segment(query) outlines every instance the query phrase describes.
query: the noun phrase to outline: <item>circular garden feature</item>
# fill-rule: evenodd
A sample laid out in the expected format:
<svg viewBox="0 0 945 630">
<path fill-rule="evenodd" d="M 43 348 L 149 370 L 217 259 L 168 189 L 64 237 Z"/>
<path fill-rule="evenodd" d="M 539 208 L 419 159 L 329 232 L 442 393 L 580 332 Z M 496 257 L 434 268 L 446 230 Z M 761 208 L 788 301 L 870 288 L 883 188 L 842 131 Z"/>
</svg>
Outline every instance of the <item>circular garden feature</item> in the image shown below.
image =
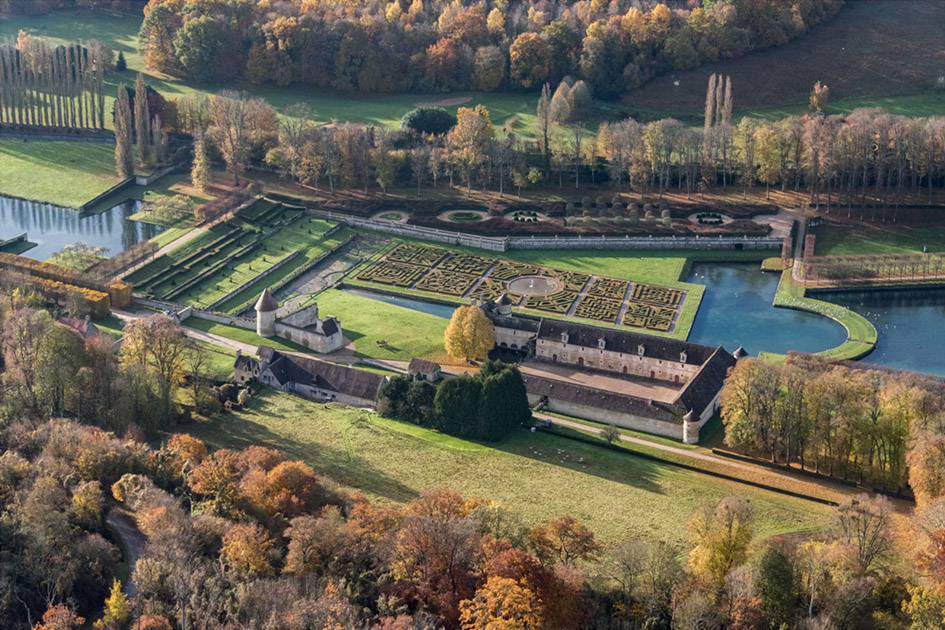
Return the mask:
<svg viewBox="0 0 945 630">
<path fill-rule="evenodd" d="M 483 220 L 483 213 L 476 211 L 452 211 L 447 216 L 448 220 L 455 222 L 477 222 Z"/>
<path fill-rule="evenodd" d="M 543 276 L 521 276 L 511 280 L 508 284 L 508 289 L 513 293 L 528 296 L 542 296 L 549 295 L 559 290 L 560 284 L 558 280 Z"/>
</svg>

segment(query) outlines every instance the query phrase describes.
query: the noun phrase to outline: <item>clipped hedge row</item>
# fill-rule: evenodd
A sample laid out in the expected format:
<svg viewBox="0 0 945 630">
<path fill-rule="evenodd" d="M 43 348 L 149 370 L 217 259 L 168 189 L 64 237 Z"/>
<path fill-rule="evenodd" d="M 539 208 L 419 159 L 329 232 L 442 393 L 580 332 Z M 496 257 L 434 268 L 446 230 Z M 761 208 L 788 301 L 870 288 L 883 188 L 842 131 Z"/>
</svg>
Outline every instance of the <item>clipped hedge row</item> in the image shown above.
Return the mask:
<svg viewBox="0 0 945 630">
<path fill-rule="evenodd" d="M 113 306 L 121 308 L 130 304 L 132 297 L 132 288 L 129 283 L 121 281 L 113 281 L 106 284 L 96 280 L 88 275 L 71 269 L 50 263 L 38 261 L 26 257 L 0 252 L 0 267 L 11 271 L 18 272 L 30 277 L 41 279 L 71 287 L 105 295 Z M 106 315 L 110 305 L 106 304 Z"/>
</svg>

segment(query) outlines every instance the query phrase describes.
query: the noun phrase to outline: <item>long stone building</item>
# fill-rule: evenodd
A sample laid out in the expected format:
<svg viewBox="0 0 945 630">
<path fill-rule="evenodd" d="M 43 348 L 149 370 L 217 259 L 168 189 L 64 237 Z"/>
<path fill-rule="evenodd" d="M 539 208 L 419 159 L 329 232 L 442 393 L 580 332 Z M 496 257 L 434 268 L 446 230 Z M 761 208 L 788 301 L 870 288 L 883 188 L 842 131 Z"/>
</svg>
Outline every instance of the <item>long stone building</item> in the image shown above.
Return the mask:
<svg viewBox="0 0 945 630">
<path fill-rule="evenodd" d="M 745 352 L 740 348 L 732 355 L 723 348 L 707 346 L 661 337 L 552 319 L 538 318 L 513 314 L 510 301 L 504 296 L 479 306 L 492 321 L 497 348 L 518 352 L 524 357 L 523 374 L 529 399 L 538 408 L 680 439 L 687 443 L 697 443 L 700 429 L 718 409 L 718 397 L 729 370 Z"/>
</svg>

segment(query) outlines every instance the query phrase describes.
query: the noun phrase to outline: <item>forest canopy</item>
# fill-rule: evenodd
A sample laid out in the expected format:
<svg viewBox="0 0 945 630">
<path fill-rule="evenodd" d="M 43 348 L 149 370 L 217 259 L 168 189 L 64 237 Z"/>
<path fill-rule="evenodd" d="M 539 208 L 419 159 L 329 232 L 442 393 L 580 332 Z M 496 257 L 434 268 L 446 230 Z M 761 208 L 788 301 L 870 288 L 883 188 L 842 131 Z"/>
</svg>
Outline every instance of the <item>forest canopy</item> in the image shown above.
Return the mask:
<svg viewBox="0 0 945 630">
<path fill-rule="evenodd" d="M 430 0 L 369 1 L 345 3 L 311 0 L 243 2 L 207 2 L 203 0 L 150 0 L 144 9 L 139 46 L 150 69 L 206 80 L 247 79 L 254 83 L 307 84 L 347 91 L 374 92 L 532 89 L 571 75 L 583 79 L 603 98 L 638 87 L 658 74 L 681 70 L 786 43 L 839 10 L 843 0 L 743 0 L 672 2 L 575 2 L 490 0 L 486 2 Z"/>
</svg>

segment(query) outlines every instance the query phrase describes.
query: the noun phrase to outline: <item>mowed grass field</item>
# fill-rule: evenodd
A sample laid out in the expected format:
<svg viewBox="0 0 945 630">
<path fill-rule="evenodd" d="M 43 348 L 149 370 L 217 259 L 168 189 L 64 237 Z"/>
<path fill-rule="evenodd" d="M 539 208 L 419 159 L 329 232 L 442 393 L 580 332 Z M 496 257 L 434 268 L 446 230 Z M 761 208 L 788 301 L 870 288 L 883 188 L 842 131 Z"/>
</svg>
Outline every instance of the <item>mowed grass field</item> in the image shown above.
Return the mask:
<svg viewBox="0 0 945 630">
<path fill-rule="evenodd" d="M 908 226 L 889 223 L 884 225 L 871 224 L 870 226 L 844 226 L 822 225 L 812 229 L 812 233 L 816 235 L 815 254 L 820 255 L 849 255 L 921 253 L 925 246 L 929 252 L 945 252 L 945 225 L 933 226 Z"/>
<path fill-rule="evenodd" d="M 624 101 L 633 112 L 647 119 L 672 115 L 691 122 L 701 122 L 708 76 L 714 72 L 732 76 L 735 112 L 757 116 L 778 117 L 802 113 L 806 107 L 812 86 L 818 80 L 831 87 L 831 101 L 827 113 L 842 113 L 858 107 L 882 107 L 891 112 L 913 116 L 945 115 L 945 91 L 933 92 L 934 83 L 945 73 L 942 54 L 945 29 L 945 15 L 940 0 L 857 0 L 847 2 L 837 15 L 815 28 L 806 36 L 788 44 L 742 57 L 660 77 L 625 95 Z"/>
<path fill-rule="evenodd" d="M 198 92 L 213 93 L 224 88 L 245 91 L 248 95 L 262 97 L 281 113 L 294 103 L 304 103 L 314 111 L 316 122 L 352 122 L 385 126 L 399 126 L 402 116 L 419 104 L 437 104 L 444 100 L 451 103 L 445 107 L 454 112 L 461 106 L 472 107 L 481 103 L 489 109 L 494 126 L 500 130 L 513 116 L 515 132 L 521 136 L 533 136 L 536 128 L 535 110 L 538 92 L 492 93 L 467 92 L 443 94 L 350 94 L 304 86 L 279 87 L 270 85 L 230 84 L 224 86 L 149 74 L 146 82 L 168 99 Z M 19 30 L 61 42 L 97 38 L 109 44 L 115 51 L 124 53 L 128 66 L 127 71 L 110 73 L 106 78 L 108 97 L 106 107 L 111 108 L 118 83 L 132 84 L 138 71 L 144 71 L 143 60 L 137 50 L 137 36 L 143 16 L 140 12 L 92 10 L 55 11 L 45 16 L 13 16 L 0 22 L 0 31 L 4 36 L 15 37 Z M 586 124 L 593 130 L 601 120 L 617 117 L 626 110 L 622 104 L 597 101 L 596 110 Z M 106 124 L 110 129 L 113 122 L 109 119 Z"/>
<path fill-rule="evenodd" d="M 248 410 L 224 416 L 204 424 L 192 425 L 186 430 L 215 447 L 241 448 L 255 443 L 277 448 L 310 464 L 316 472 L 347 488 L 360 489 L 376 501 L 407 502 L 429 487 L 450 487 L 468 498 L 489 497 L 507 506 L 530 527 L 568 513 L 588 525 L 608 546 L 633 535 L 682 546 L 685 520 L 701 501 L 716 502 L 728 495 L 741 495 L 751 501 L 755 511 L 757 537 L 816 529 L 826 523 L 831 508 L 809 501 L 789 497 L 551 435 L 521 431 L 495 447 L 468 442 L 350 408 L 332 407 L 271 391 L 255 399 Z"/>
<path fill-rule="evenodd" d="M 0 139 L 0 193 L 30 200 L 45 202 L 67 207 L 77 207 L 122 181 L 115 173 L 114 146 L 109 144 L 57 141 L 26 141 L 18 139 Z"/>
<path fill-rule="evenodd" d="M 339 318 L 345 337 L 353 342 L 356 353 L 374 358 L 407 361 L 416 356 L 442 362 L 454 362 L 444 352 L 444 333 L 449 320 L 443 318 L 334 289 L 329 289 L 316 296 L 321 316 L 333 315 Z M 382 340 L 388 341 L 383 345 L 377 345 Z"/>
</svg>

